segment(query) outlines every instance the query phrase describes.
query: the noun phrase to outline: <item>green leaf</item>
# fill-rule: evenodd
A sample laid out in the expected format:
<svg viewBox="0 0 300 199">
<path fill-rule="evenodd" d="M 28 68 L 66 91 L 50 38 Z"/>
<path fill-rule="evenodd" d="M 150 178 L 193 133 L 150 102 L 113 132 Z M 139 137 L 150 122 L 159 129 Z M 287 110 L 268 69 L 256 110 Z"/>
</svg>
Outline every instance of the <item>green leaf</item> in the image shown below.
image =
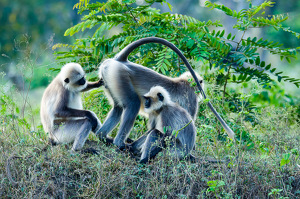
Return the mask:
<svg viewBox="0 0 300 199">
<path fill-rule="evenodd" d="M 255 64 L 259 66 L 260 64 L 260 58 L 258 56 L 255 61 Z"/>
<path fill-rule="evenodd" d="M 227 40 L 230 40 L 231 36 L 231 34 L 230 32 L 227 36 Z"/>
<path fill-rule="evenodd" d="M 265 69 L 265 70 L 269 70 L 271 68 L 271 64 L 268 64 Z"/>
<path fill-rule="evenodd" d="M 296 148 L 292 148 L 294 149 L 291 149 L 292 154 L 298 156 L 299 156 L 299 152 Z"/>
<path fill-rule="evenodd" d="M 223 30 L 220 35 L 220 37 L 223 37 L 225 33 L 225 30 Z"/>
<path fill-rule="evenodd" d="M 194 45 L 194 40 L 191 39 L 187 41 L 187 47 L 190 48 Z"/>
<path fill-rule="evenodd" d="M 252 78 L 252 76 L 249 76 L 245 81 L 247 82 L 251 80 Z"/>
<path fill-rule="evenodd" d="M 287 154 L 283 154 L 283 158 L 281 159 L 280 164 L 281 167 L 289 163 L 290 161 L 289 157 L 290 159 L 290 153 L 285 153 Z"/>
<path fill-rule="evenodd" d="M 232 75 L 234 83 L 236 80 L 236 76 L 234 75 Z"/>
<path fill-rule="evenodd" d="M 290 153 L 285 153 L 284 155 L 283 153 L 283 157 L 286 161 L 287 160 L 290 158 Z"/>
<path fill-rule="evenodd" d="M 70 28 L 66 30 L 64 34 L 64 36 L 66 36 L 70 35 L 71 29 L 72 28 Z"/>
<path fill-rule="evenodd" d="M 242 80 L 243 78 L 243 74 L 240 74 L 238 78 L 238 80 Z"/>
<path fill-rule="evenodd" d="M 169 59 L 164 59 L 164 61 L 167 66 L 171 66 L 171 63 L 167 60 Z"/>
<path fill-rule="evenodd" d="M 172 12 L 172 8 L 173 8 L 171 4 L 168 2 L 166 2 L 171 12 Z"/>
<path fill-rule="evenodd" d="M 205 26 L 204 28 L 207 33 L 209 33 L 209 31 L 208 27 Z"/>
</svg>

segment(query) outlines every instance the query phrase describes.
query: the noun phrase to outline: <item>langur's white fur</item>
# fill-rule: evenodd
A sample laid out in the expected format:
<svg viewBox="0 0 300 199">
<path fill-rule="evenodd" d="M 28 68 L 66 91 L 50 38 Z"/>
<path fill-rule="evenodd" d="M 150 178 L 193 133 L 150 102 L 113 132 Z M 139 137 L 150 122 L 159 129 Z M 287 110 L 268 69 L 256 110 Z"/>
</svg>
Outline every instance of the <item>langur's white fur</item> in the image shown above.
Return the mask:
<svg viewBox="0 0 300 199">
<path fill-rule="evenodd" d="M 96 124 L 96 129 L 94 126 L 94 131 L 100 129 L 101 123 L 97 117 L 96 114 L 91 111 L 81 110 L 83 109 L 80 91 L 81 92 L 101 86 L 100 81 L 95 83 L 88 83 L 85 79 L 85 72 L 79 64 L 75 63 L 68 63 L 62 67 L 60 72 L 53 80 L 46 89 L 42 97 L 40 113 L 41 119 L 45 132 L 49 133 L 49 137 L 52 143 L 60 144 L 61 143 L 69 143 L 75 141 L 72 150 L 79 150 L 83 145 L 92 126 Z"/>
</svg>

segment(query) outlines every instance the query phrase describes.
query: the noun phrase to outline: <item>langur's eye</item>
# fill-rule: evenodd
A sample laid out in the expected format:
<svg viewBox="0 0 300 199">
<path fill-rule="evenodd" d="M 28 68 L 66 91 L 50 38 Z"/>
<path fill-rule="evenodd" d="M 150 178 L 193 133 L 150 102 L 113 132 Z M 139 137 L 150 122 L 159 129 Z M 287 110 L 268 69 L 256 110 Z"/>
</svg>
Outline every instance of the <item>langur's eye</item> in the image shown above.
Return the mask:
<svg viewBox="0 0 300 199">
<path fill-rule="evenodd" d="M 66 83 L 69 83 L 69 78 L 67 78 L 63 81 Z"/>
<path fill-rule="evenodd" d="M 157 94 L 159 101 L 163 101 L 164 100 L 164 96 L 160 93 Z"/>
</svg>

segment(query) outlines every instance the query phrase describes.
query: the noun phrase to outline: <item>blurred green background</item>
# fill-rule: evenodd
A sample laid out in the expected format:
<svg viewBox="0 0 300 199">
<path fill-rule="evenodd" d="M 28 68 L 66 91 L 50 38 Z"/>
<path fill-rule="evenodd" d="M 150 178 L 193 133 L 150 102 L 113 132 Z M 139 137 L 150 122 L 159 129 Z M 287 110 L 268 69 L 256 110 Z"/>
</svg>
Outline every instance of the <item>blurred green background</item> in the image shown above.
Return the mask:
<svg viewBox="0 0 300 199">
<path fill-rule="evenodd" d="M 80 17 L 72 6 L 79 1 L 43 0 L 38 1 L 32 0 L 23 0 L 17 1 L 1 0 L 0 3 L 0 56 L 0 71 L 5 73 L 2 78 L 1 82 L 9 85 L 14 85 L 21 90 L 26 88 L 30 81 L 30 89 L 33 89 L 46 86 L 52 78 L 53 73 L 47 69 L 57 67 L 53 53 L 52 46 L 57 43 L 71 43 L 76 37 L 80 37 L 80 34 L 70 37 L 63 36 L 66 29 L 79 22 Z M 188 0 L 184 1 L 176 0 L 168 1 L 174 6 L 172 12 L 189 15 L 194 17 L 202 21 L 213 20 L 211 21 L 220 20 L 226 30 L 231 33 L 242 34 L 232 29 L 233 20 L 216 10 L 212 11 L 204 6 L 205 0 Z M 283 1 L 275 0 L 276 4 L 266 12 L 270 14 L 288 14 L 290 19 L 283 24 L 297 32 L 300 32 L 300 1 L 296 0 Z M 294 37 L 290 37 L 288 33 L 282 31 L 278 33 L 270 29 L 263 29 L 261 30 L 254 30 L 251 34 L 271 40 L 279 39 L 284 46 L 292 48 L 300 46 L 300 41 Z M 300 78 L 299 58 L 290 64 L 286 62 L 281 62 L 279 68 L 291 77 Z M 250 3 L 246 0 L 221 0 L 217 1 L 233 9 L 239 10 L 247 8 Z M 300 94 L 300 89 L 293 85 L 288 83 L 281 83 L 282 88 L 288 93 L 295 96 Z M 265 52 L 261 52 L 264 59 L 271 62 L 275 67 L 279 61 Z M 164 12 L 170 12 L 169 8 L 160 4 L 154 5 Z M 255 5 L 265 2 L 262 0 L 254 0 L 251 2 Z M 25 69 L 23 68 L 30 66 L 32 70 Z M 140 0 L 136 3 L 143 3 L 144 0 Z M 213 0 L 210 2 L 218 2 Z M 84 32 L 81 34 L 89 34 Z"/>
</svg>

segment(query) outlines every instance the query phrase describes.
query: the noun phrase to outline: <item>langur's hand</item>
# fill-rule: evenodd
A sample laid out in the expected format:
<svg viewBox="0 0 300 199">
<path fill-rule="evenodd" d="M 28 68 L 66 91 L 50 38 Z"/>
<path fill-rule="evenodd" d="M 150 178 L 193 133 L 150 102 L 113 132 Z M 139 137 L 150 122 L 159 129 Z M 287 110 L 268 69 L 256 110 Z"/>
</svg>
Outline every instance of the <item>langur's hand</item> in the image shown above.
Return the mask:
<svg viewBox="0 0 300 199">
<path fill-rule="evenodd" d="M 92 125 L 92 131 L 95 132 L 96 132 L 100 129 L 102 125 L 100 121 L 97 117 L 95 113 L 91 111 L 89 111 L 92 117 L 90 118 L 89 118 Z"/>
<path fill-rule="evenodd" d="M 101 79 L 97 81 L 95 85 L 95 87 L 100 87 L 105 84 L 104 83 L 103 79 Z"/>
</svg>

